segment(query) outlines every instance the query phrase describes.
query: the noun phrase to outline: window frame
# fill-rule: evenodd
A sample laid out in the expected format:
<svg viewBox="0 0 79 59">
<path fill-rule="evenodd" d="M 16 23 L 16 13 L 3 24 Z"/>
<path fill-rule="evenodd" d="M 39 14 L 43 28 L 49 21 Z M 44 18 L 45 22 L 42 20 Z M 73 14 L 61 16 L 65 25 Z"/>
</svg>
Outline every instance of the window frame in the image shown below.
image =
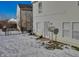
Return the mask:
<svg viewBox="0 0 79 59">
<path fill-rule="evenodd" d="M 42 2 L 39 2 L 38 5 L 38 13 L 42 13 Z"/>
<path fill-rule="evenodd" d="M 79 22 L 72 22 L 72 38 L 75 39 L 77 38 L 74 38 L 73 34 L 74 36 L 74 32 L 79 32 L 79 31 L 75 30 L 74 29 L 73 25 L 76 23 L 79 23 Z"/>
<path fill-rule="evenodd" d="M 71 22 L 63 22 L 62 25 L 62 37 L 66 37 L 64 34 L 65 31 L 70 32 L 70 30 L 69 29 L 65 29 L 64 24 L 65 23 L 71 24 L 69 23 Z"/>
</svg>

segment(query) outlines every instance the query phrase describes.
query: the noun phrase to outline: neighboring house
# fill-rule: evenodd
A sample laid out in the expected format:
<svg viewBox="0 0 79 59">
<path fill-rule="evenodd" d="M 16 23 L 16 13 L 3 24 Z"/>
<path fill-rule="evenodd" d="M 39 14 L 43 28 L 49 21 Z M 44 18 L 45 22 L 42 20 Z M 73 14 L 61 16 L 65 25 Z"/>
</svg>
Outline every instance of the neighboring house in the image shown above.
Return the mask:
<svg viewBox="0 0 79 59">
<path fill-rule="evenodd" d="M 12 18 L 8 20 L 8 24 L 7 27 L 12 28 L 16 28 L 17 30 L 17 23 L 16 19 Z"/>
<path fill-rule="evenodd" d="M 19 26 L 21 30 L 22 27 L 26 32 L 28 30 L 32 30 L 32 23 L 33 21 L 32 18 L 33 20 L 32 15 L 32 5 L 22 4 L 18 4 L 17 7 L 17 18 L 18 28 Z"/>
<path fill-rule="evenodd" d="M 48 29 L 52 23 L 52 27 L 53 26 L 59 29 L 58 40 L 58 41 L 62 42 L 76 46 L 78 46 L 79 48 L 79 2 L 75 1 L 37 1 L 33 2 L 33 31 L 34 33 L 38 33 L 38 32 L 42 34 L 44 37 L 52 39 L 52 36 Z"/>
<path fill-rule="evenodd" d="M 4 20 L 6 21 L 1 20 L 0 23 L 0 29 L 4 28 L 2 27 L 5 26 L 8 24 L 8 21 Z"/>
<path fill-rule="evenodd" d="M 0 23 L 0 28 L 3 32 L 3 27 L 6 26 L 8 28 L 16 28 L 16 30 L 18 30 L 17 27 L 17 23 L 15 19 L 13 17 L 12 19 L 6 20 L 1 20 Z"/>
</svg>

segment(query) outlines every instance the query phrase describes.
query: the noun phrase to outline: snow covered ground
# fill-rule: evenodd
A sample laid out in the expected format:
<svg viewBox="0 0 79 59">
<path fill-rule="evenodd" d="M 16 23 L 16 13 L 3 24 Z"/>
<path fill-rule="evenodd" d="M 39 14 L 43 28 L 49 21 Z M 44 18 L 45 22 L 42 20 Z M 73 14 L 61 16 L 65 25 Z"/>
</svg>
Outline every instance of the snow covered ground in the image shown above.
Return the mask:
<svg viewBox="0 0 79 59">
<path fill-rule="evenodd" d="M 24 34 L 14 35 L 5 36 L 3 35 L 5 34 L 0 32 L 0 56 L 3 57 L 79 57 L 79 51 L 74 50 L 70 48 L 68 49 L 64 48 L 63 50 L 57 49 L 53 50 L 49 50 L 45 48 L 43 47 L 45 46 L 41 46 L 40 42 L 39 44 L 38 42 L 35 38 L 34 36 L 29 36 L 28 34 Z"/>
</svg>

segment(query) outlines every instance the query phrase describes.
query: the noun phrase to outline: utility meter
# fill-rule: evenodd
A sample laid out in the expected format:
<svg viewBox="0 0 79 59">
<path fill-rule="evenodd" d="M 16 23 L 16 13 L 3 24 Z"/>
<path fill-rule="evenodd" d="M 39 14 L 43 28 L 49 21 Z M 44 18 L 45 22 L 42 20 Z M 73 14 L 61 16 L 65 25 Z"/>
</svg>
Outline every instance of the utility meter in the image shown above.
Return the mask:
<svg viewBox="0 0 79 59">
<path fill-rule="evenodd" d="M 57 28 L 54 29 L 54 34 L 57 35 L 59 31 L 59 29 Z"/>
</svg>

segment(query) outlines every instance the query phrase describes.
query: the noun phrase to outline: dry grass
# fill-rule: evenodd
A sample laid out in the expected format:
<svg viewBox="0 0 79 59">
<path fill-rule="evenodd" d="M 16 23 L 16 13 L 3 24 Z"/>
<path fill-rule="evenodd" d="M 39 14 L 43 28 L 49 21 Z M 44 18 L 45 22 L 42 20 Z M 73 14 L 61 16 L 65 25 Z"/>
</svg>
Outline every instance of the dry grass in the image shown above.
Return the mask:
<svg viewBox="0 0 79 59">
<path fill-rule="evenodd" d="M 41 45 L 45 45 L 45 48 L 50 49 L 64 49 L 62 47 L 65 45 L 69 45 L 61 42 L 54 41 L 47 38 L 39 38 L 41 39 L 37 39 L 41 41 L 39 42 L 43 44 Z"/>
</svg>

